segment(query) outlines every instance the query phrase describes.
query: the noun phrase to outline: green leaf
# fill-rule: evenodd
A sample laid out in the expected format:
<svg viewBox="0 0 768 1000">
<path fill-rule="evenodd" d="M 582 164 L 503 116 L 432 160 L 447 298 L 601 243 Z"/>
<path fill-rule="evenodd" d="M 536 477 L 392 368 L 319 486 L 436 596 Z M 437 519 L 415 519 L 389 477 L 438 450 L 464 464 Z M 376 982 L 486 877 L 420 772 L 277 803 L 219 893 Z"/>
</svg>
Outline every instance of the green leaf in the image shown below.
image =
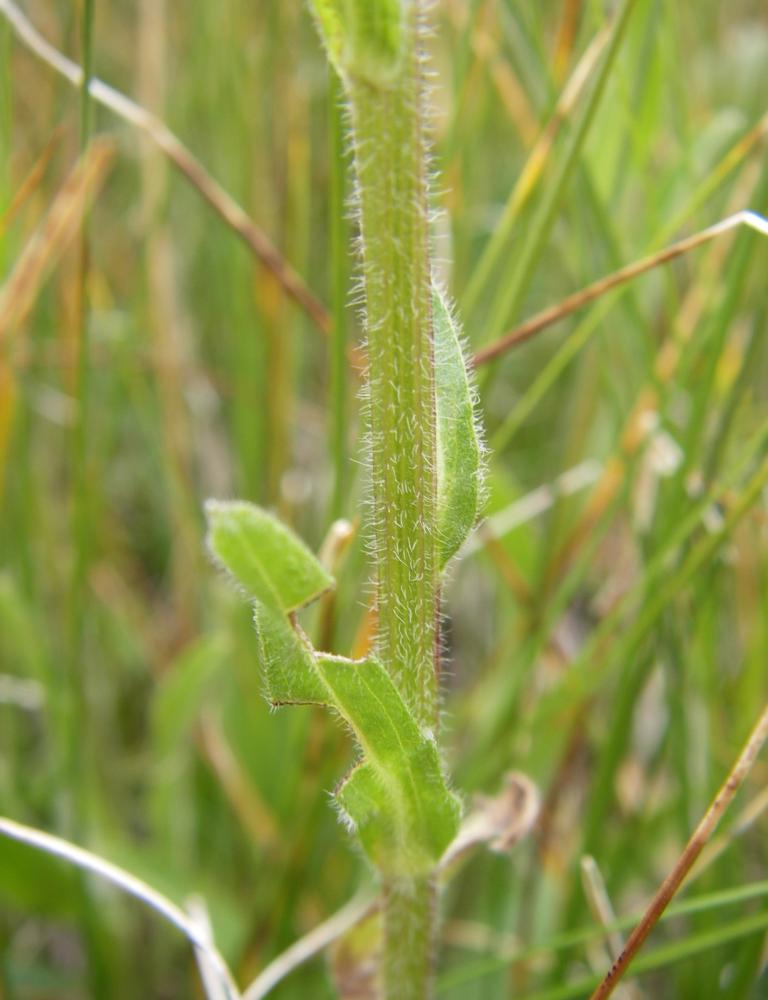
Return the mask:
<svg viewBox="0 0 768 1000">
<path fill-rule="evenodd" d="M 402 5 L 400 0 L 309 0 L 332 63 L 341 76 L 349 75 L 382 87 L 393 81 L 400 65 L 403 40 Z"/>
<path fill-rule="evenodd" d="M 306 636 L 296 628 L 281 614 L 269 606 L 255 601 L 254 618 L 262 662 L 264 666 L 268 699 L 275 706 L 293 704 L 326 704 L 327 693 L 317 673 L 313 650 Z"/>
<path fill-rule="evenodd" d="M 415 874 L 432 868 L 456 834 L 461 814 L 460 801 L 446 787 L 436 745 L 431 737 L 423 732 L 413 718 L 388 674 L 379 662 L 372 658 L 359 662 L 318 654 L 318 668 L 332 696 L 332 704 L 353 730 L 364 753 L 366 762 L 354 769 L 337 794 L 340 806 L 353 822 L 365 849 L 380 871 Z"/>
<path fill-rule="evenodd" d="M 222 667 L 231 654 L 230 643 L 220 632 L 193 641 L 175 658 L 155 688 L 151 720 L 153 760 L 163 761 L 177 753 L 188 753 L 193 743 L 193 731 Z"/>
<path fill-rule="evenodd" d="M 264 665 L 268 698 L 274 704 L 322 704 L 326 693 L 314 667 L 313 651 L 306 637 L 288 621 L 288 614 L 313 600 L 333 586 L 333 579 L 301 540 L 275 517 L 257 506 L 244 502 L 207 501 L 206 510 L 209 525 L 208 545 L 215 558 L 234 578 L 254 602 L 254 616 L 262 661 Z"/>
<path fill-rule="evenodd" d="M 482 505 L 483 449 L 475 416 L 473 393 L 463 355 L 458 326 L 441 292 L 435 289 L 433 293 L 433 327 L 434 331 L 437 427 L 438 495 L 438 531 L 441 567 L 445 566 L 468 536 L 477 520 Z"/>
<path fill-rule="evenodd" d="M 302 542 L 270 514 L 247 503 L 208 502 L 209 546 L 216 558 L 246 590 L 254 603 L 257 637 L 270 700 L 275 704 L 310 703 L 329 707 L 346 721 L 358 742 L 363 759 L 337 793 L 339 805 L 357 831 L 365 851 L 380 871 L 400 875 L 412 875 L 431 871 L 457 832 L 461 811 L 459 800 L 447 789 L 434 739 L 420 728 L 384 667 L 374 658 L 357 661 L 316 652 L 289 614 L 321 593 L 334 582 Z"/>
<path fill-rule="evenodd" d="M 263 603 L 275 606 L 288 613 L 308 604 L 334 585 L 333 579 L 303 542 L 274 516 L 253 504 L 241 501 L 224 502 L 209 500 L 205 506 L 209 526 L 208 543 L 214 555 L 250 595 Z"/>
</svg>

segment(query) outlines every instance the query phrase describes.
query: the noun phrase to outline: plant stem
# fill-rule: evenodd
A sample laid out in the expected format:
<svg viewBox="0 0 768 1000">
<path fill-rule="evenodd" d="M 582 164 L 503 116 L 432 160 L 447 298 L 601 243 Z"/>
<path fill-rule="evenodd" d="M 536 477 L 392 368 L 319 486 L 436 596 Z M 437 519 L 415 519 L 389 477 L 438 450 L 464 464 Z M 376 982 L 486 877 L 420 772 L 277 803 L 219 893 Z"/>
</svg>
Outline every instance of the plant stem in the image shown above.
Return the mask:
<svg viewBox="0 0 768 1000">
<path fill-rule="evenodd" d="M 421 2 L 406 2 L 402 4 L 403 36 L 399 68 L 391 81 L 375 83 L 352 76 L 348 78 L 359 201 L 369 365 L 369 417 L 374 547 L 379 625 L 376 651 L 420 725 L 435 731 L 437 724 L 438 664 L 437 641 L 438 573 L 436 530 L 436 435 L 426 152 L 423 113 L 423 69 L 420 48 Z M 435 890 L 430 878 L 386 880 L 384 887 L 384 978 L 387 998 L 422 1000 L 430 994 L 434 930 Z"/>
<path fill-rule="evenodd" d="M 416 3 L 405 4 L 407 26 L 403 68 L 389 87 L 352 79 L 350 89 L 360 210 L 369 366 L 368 388 L 374 543 L 378 596 L 379 631 L 377 652 L 420 724 L 431 727 L 436 723 L 437 692 L 435 657 L 437 588 L 435 451 L 436 441 L 425 139 L 421 105 L 421 64 L 417 45 L 418 15 Z"/>
<path fill-rule="evenodd" d="M 391 882 L 384 889 L 384 923 L 385 945 L 383 976 L 386 998 L 402 1000 L 422 1000 L 431 994 L 433 940 L 437 892 L 435 880 L 428 878 L 403 883 Z"/>
<path fill-rule="evenodd" d="M 330 199 L 329 214 L 331 274 L 331 305 L 333 322 L 329 352 L 330 440 L 333 465 L 333 484 L 330 513 L 332 519 L 339 519 L 344 513 L 346 499 L 348 458 L 346 445 L 347 425 L 347 363 L 346 350 L 347 328 L 346 320 L 347 292 L 347 228 L 345 216 L 345 168 L 343 144 L 344 123 L 340 103 L 340 85 L 335 72 L 331 69 L 329 85 L 330 169 Z"/>
</svg>

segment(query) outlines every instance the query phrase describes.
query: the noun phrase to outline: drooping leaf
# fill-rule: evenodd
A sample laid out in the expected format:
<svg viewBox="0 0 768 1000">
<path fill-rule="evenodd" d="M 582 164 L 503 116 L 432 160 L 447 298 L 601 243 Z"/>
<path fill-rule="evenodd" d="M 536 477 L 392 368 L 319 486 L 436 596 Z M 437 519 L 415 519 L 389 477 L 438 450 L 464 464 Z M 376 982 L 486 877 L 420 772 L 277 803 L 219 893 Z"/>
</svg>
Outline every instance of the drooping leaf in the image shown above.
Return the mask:
<svg viewBox="0 0 768 1000">
<path fill-rule="evenodd" d="M 437 424 L 438 529 L 441 568 L 445 566 L 468 536 L 477 520 L 481 506 L 483 466 L 483 450 L 474 411 L 473 395 L 462 350 L 459 329 L 441 292 L 435 288 L 433 295 L 433 321 L 435 352 L 435 377 Z"/>
<path fill-rule="evenodd" d="M 431 870 L 457 832 L 461 810 L 460 802 L 447 788 L 434 740 L 417 724 L 385 668 L 373 657 L 358 661 L 316 652 L 289 614 L 322 592 L 334 582 L 302 542 L 270 514 L 249 504 L 208 502 L 209 546 L 215 557 L 247 591 L 254 604 L 257 635 L 270 700 L 274 703 L 311 703 L 329 707 L 345 720 L 358 742 L 363 759 L 337 793 L 340 806 L 357 831 L 364 849 L 380 871 L 410 875 Z"/>
</svg>

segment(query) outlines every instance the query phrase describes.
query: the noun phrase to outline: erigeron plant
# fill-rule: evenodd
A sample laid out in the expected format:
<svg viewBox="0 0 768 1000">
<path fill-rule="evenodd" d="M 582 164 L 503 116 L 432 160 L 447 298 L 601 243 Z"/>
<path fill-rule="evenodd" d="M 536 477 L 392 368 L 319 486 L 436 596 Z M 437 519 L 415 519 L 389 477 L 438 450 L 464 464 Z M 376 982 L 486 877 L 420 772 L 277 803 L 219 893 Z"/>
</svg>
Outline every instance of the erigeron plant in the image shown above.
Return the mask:
<svg viewBox="0 0 768 1000">
<path fill-rule="evenodd" d="M 368 365 L 366 401 L 367 447 L 370 476 L 369 523 L 378 626 L 373 652 L 357 661 L 315 650 L 297 623 L 296 612 L 334 585 L 332 578 L 303 543 L 268 512 L 247 503 L 210 501 L 207 508 L 211 551 L 253 601 L 257 641 L 269 699 L 274 705 L 311 704 L 327 706 L 345 721 L 358 744 L 359 760 L 334 794 L 339 811 L 381 879 L 384 918 L 383 981 L 387 998 L 422 998 L 430 994 L 437 904 L 437 867 L 458 832 L 462 808 L 445 775 L 439 748 L 440 588 L 442 574 L 477 520 L 482 492 L 482 449 L 456 320 L 431 275 L 423 41 L 425 11 L 422 0 L 314 0 L 312 6 L 329 55 L 347 94 L 356 176 Z"/>
</svg>

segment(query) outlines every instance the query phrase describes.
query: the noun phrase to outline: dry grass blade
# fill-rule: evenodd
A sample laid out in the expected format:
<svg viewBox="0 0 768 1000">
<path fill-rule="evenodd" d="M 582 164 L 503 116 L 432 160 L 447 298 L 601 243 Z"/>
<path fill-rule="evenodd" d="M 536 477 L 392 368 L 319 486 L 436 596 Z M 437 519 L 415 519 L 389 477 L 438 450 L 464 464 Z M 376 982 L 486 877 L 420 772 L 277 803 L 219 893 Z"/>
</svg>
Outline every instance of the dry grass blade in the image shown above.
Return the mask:
<svg viewBox="0 0 768 1000">
<path fill-rule="evenodd" d="M 199 896 L 193 896 L 187 902 L 186 907 L 190 920 L 198 928 L 200 936 L 208 945 L 208 949 L 195 948 L 195 954 L 201 979 L 204 985 L 207 1000 L 229 1000 L 230 993 L 228 984 L 222 982 L 217 965 L 211 961 L 209 951 L 213 943 L 213 931 L 208 911 L 203 898 Z"/>
<path fill-rule="evenodd" d="M 242 1000 L 261 1000 L 282 980 L 298 967 L 315 956 L 358 923 L 377 906 L 377 900 L 369 897 L 355 897 L 329 918 L 296 942 L 267 966 L 244 992 Z"/>
<path fill-rule="evenodd" d="M 583 0 L 565 0 L 559 22 L 552 58 L 553 77 L 559 82 L 564 78 L 577 37 L 579 25 L 583 12 Z"/>
<path fill-rule="evenodd" d="M 635 956 L 684 880 L 750 771 L 761 749 L 768 738 L 768 707 L 766 707 L 754 728 L 736 762 L 686 846 L 676 864 L 657 891 L 643 916 L 631 934 L 624 948 L 600 985 L 591 996 L 590 1000 L 605 1000 L 611 995 Z"/>
<path fill-rule="evenodd" d="M 5 484 L 5 475 L 8 462 L 8 455 L 16 398 L 16 380 L 10 367 L 0 356 L 0 499 L 3 495 Z"/>
<path fill-rule="evenodd" d="M 28 199 L 40 185 L 53 155 L 61 141 L 64 132 L 60 127 L 55 129 L 36 160 L 13 197 L 6 211 L 0 218 L 0 237 L 4 234 L 9 226 Z"/>
<path fill-rule="evenodd" d="M 113 156 L 114 145 L 104 139 L 90 145 L 65 180 L 42 223 L 27 243 L 6 281 L 0 288 L 0 497 L 3 492 L 16 395 L 16 379 L 8 356 L 10 336 L 25 319 L 33 305 L 49 268 L 76 236 L 84 213 L 103 180 Z"/>
<path fill-rule="evenodd" d="M 543 484 L 515 500 L 502 510 L 490 516 L 479 525 L 477 531 L 471 535 L 461 550 L 464 557 L 480 551 L 491 541 L 498 540 L 518 527 L 549 510 L 559 498 L 570 496 L 597 482 L 603 471 L 600 463 L 593 459 L 589 459 L 561 473 L 553 482 Z"/>
<path fill-rule="evenodd" d="M 483 65 L 487 67 L 491 79 L 510 120 L 525 146 L 531 145 L 536 137 L 537 125 L 535 112 L 520 80 L 500 51 L 499 38 L 500 31 L 491 4 L 485 3 L 478 13 L 477 20 L 471 34 L 471 44 L 477 61 L 473 69 Z M 459 18 L 465 16 L 464 4 L 459 4 Z"/>
<path fill-rule="evenodd" d="M 754 212 L 747 210 L 738 212 L 715 224 L 619 270 L 591 284 L 560 302 L 538 313 L 504 335 L 495 342 L 477 352 L 474 357 L 474 366 L 480 366 L 494 360 L 510 349 L 524 342 L 540 331 L 556 323 L 620 285 L 658 266 L 666 263 L 699 247 L 715 238 L 740 226 L 745 225 L 764 235 L 768 235 L 768 220 Z"/>
<path fill-rule="evenodd" d="M 253 844 L 265 851 L 275 847 L 280 841 L 279 831 L 274 817 L 262 800 L 233 751 L 219 725 L 210 712 L 205 712 L 200 720 L 198 742 L 205 757 L 216 775 L 236 814 L 240 819 Z"/>
<path fill-rule="evenodd" d="M 58 837 L 24 825 L 0 816 L 0 834 L 54 856 L 64 859 L 82 870 L 95 874 L 148 905 L 180 930 L 196 949 L 204 952 L 206 968 L 217 970 L 219 984 L 225 989 L 227 997 L 239 1000 L 240 995 L 221 955 L 208 938 L 207 931 L 201 929 L 199 922 L 186 914 L 170 900 L 136 877 L 101 857 Z"/>
<path fill-rule="evenodd" d="M 41 225 L 26 245 L 7 280 L 0 289 L 0 346 L 9 331 L 24 321 L 35 300 L 48 269 L 76 235 L 84 212 L 103 180 L 114 153 L 114 143 L 101 139 L 91 143 L 64 182 Z"/>
<path fill-rule="evenodd" d="M 229 227 L 242 239 L 287 295 L 300 306 L 318 327 L 327 333 L 332 323 L 327 309 L 309 289 L 301 278 L 239 204 L 213 179 L 203 166 L 162 121 L 135 102 L 99 79 L 91 78 L 89 92 L 93 99 L 148 135 Z M 76 87 L 82 87 L 83 69 L 64 56 L 42 37 L 11 0 L 0 0 L 0 10 L 26 47 Z"/>
</svg>

